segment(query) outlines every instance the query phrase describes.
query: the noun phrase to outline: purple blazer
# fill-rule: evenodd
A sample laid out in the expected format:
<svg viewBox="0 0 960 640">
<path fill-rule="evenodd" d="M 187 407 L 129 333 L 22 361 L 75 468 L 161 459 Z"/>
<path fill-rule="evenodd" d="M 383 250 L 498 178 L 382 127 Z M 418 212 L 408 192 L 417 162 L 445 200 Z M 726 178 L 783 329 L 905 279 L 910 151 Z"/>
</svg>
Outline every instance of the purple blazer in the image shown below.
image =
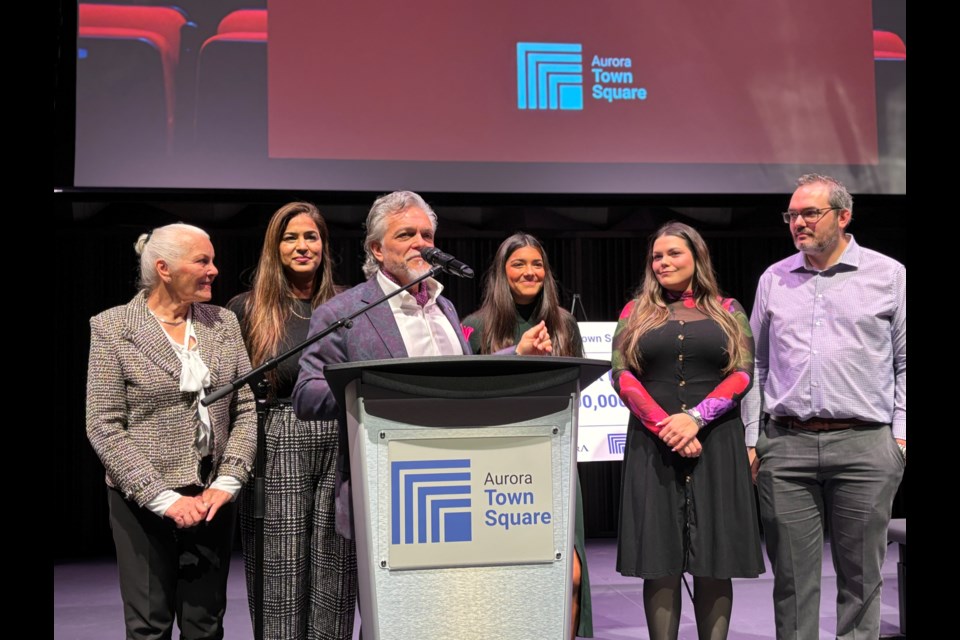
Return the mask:
<svg viewBox="0 0 960 640">
<path fill-rule="evenodd" d="M 295 412 L 299 418 L 329 420 L 338 418 L 339 408 L 324 375 L 324 367 L 329 364 L 408 357 L 405 346 L 389 303 L 383 303 L 354 319 L 352 328 L 335 331 L 306 349 L 300 359 L 300 371 L 292 398 Z M 314 335 L 328 326 L 385 295 L 375 276 L 365 282 L 339 294 L 314 310 L 310 323 L 309 335 Z M 440 295 L 436 302 L 454 329 L 465 355 L 473 354 L 467 341 L 464 337 L 456 310 L 450 301 Z"/>
</svg>

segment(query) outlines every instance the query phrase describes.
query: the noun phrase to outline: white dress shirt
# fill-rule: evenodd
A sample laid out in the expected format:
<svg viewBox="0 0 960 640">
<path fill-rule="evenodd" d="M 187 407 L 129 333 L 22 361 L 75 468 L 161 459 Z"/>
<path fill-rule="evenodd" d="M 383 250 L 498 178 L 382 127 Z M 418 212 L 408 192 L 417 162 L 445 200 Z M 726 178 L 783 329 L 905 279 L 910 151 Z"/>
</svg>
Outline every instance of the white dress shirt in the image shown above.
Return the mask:
<svg viewBox="0 0 960 640">
<path fill-rule="evenodd" d="M 429 297 L 427 302 L 422 308 L 413 296 L 406 290 L 392 298 L 388 301 L 404 342 L 408 355 L 412 357 L 427 356 L 463 355 L 463 350 L 455 328 L 436 302 L 443 289 L 443 285 L 434 279 L 430 278 L 420 284 L 428 287 Z M 381 272 L 377 273 L 378 282 L 385 294 L 395 291 L 401 287 L 389 279 Z"/>
</svg>

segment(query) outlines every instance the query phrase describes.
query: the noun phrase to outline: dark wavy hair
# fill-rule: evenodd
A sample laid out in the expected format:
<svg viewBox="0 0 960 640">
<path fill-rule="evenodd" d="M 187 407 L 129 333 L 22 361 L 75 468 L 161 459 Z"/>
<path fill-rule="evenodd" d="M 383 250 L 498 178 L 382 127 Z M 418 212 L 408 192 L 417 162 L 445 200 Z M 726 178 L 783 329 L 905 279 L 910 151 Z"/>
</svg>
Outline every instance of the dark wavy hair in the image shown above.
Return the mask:
<svg viewBox="0 0 960 640">
<path fill-rule="evenodd" d="M 245 301 L 242 329 L 252 366 L 256 367 L 276 355 L 284 337 L 286 323 L 295 305 L 292 289 L 281 261 L 279 249 L 283 236 L 290 221 L 300 215 L 307 215 L 317 226 L 322 244 L 321 262 L 314 279 L 311 300 L 311 308 L 315 308 L 336 294 L 329 242 L 329 232 L 324 219 L 316 206 L 306 202 L 292 202 L 283 206 L 275 212 L 268 223 L 260 258 L 253 276 L 253 286 Z M 266 374 L 271 383 L 276 382 L 272 378 L 272 371 Z"/>
<path fill-rule="evenodd" d="M 576 350 L 570 314 L 560 306 L 558 290 L 547 255 L 538 239 L 528 233 L 518 232 L 505 239 L 498 248 L 493 261 L 486 273 L 482 306 L 478 311 L 482 324 L 480 353 L 486 354 L 493 353 L 514 344 L 517 325 L 516 306 L 506 274 L 506 267 L 511 255 L 520 248 L 530 247 L 539 252 L 542 259 L 545 273 L 542 287 L 534 302 L 535 307 L 531 319 L 534 324 L 544 320 L 552 339 L 554 354 L 564 356 L 581 356 Z"/>
</svg>

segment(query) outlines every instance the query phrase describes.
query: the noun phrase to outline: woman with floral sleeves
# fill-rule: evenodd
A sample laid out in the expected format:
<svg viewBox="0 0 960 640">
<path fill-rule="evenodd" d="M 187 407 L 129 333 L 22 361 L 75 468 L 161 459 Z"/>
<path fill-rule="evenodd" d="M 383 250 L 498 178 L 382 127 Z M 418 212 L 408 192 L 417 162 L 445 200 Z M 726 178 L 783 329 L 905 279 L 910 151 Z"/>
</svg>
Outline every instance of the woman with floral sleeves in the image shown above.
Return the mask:
<svg viewBox="0 0 960 640">
<path fill-rule="evenodd" d="M 700 639 L 726 639 L 732 607 L 732 577 L 755 577 L 764 571 L 753 489 L 737 402 L 751 386 L 753 341 L 747 317 L 737 300 L 721 297 L 706 244 L 694 228 L 673 221 L 660 228 L 650 239 L 644 281 L 636 297 L 621 312 L 613 347 L 613 384 L 631 412 L 624 458 L 617 563 L 621 575 L 643 577 L 645 612 L 651 639 L 676 639 L 679 629 L 682 573 L 694 576 L 694 608 Z"/>
</svg>

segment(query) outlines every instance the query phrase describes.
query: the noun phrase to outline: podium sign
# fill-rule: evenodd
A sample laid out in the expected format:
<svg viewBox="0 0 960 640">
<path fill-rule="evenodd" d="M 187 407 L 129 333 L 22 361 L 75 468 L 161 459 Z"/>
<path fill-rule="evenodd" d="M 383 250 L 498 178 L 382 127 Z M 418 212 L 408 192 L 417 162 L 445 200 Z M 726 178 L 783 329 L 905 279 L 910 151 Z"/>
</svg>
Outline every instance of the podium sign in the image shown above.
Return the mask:
<svg viewBox="0 0 960 640">
<path fill-rule="evenodd" d="M 551 469 L 551 445 L 549 436 L 510 436 L 451 439 L 393 440 L 388 442 L 391 536 L 388 560 L 388 569 L 455 567 L 555 562 L 556 558 L 553 527 L 560 504 L 553 499 L 553 477 Z"/>
</svg>

